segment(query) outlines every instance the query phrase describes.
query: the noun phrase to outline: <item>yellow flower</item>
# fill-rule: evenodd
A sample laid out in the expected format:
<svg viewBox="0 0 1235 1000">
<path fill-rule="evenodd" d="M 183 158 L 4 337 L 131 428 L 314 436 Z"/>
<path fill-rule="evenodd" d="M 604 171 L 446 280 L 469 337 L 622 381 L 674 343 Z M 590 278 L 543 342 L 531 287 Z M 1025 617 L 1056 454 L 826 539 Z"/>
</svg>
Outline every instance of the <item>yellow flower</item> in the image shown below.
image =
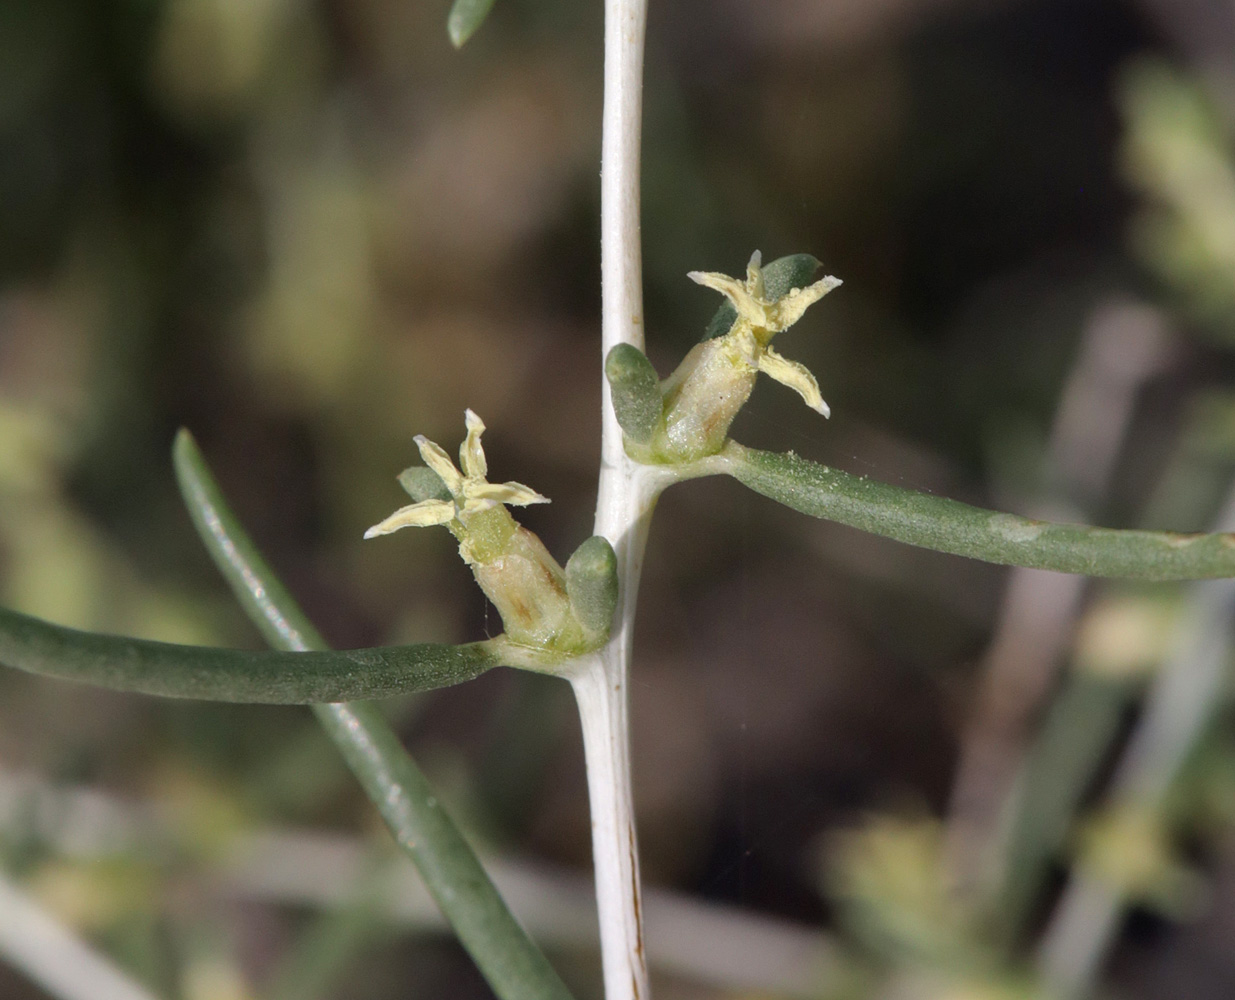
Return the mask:
<svg viewBox="0 0 1235 1000">
<path fill-rule="evenodd" d="M 403 507 L 365 532 L 366 539 L 388 534 L 408 526 L 448 525 L 453 521 L 465 521 L 470 516 L 490 509 L 499 504 L 526 505 L 551 502 L 547 498 L 523 484 L 512 482 L 493 484 L 487 481 L 487 464 L 480 438 L 485 429 L 484 422 L 469 408 L 465 417 L 467 435 L 460 449 L 460 472 L 443 448 L 421 435 L 414 437 L 424 462 L 441 480 L 451 495 L 452 500 L 428 499 Z"/>
<path fill-rule="evenodd" d="M 631 456 L 650 462 L 686 462 L 719 452 L 725 442 L 732 422 L 752 392 L 759 371 L 797 391 L 811 408 L 827 417 L 830 413 L 812 373 L 799 363 L 785 358 L 770 347 L 770 339 L 799 320 L 807 308 L 842 282 L 831 275 L 805 287 L 793 288 L 774 298 L 768 296 L 760 256 L 757 250 L 751 257 L 744 282 L 719 273 L 691 272 L 689 276 L 696 282 L 727 296 L 737 315 L 728 332 L 695 345 L 672 374 L 660 386 L 663 403 L 663 423 L 646 446 L 635 446 Z"/>
<path fill-rule="evenodd" d="M 406 478 L 410 473 L 423 473 L 421 468 L 407 470 L 400 479 L 414 498 L 435 491 L 439 493 L 402 508 L 364 533 L 367 539 L 411 526 L 445 525 L 458 540 L 460 555 L 471 568 L 477 582 L 501 615 L 509 639 L 544 650 L 578 650 L 588 643 L 590 636 L 572 613 L 565 572 L 536 535 L 517 523 L 505 506 L 550 502 L 547 498 L 517 481 L 491 485 L 487 480 L 487 462 L 479 439 L 486 427 L 474 411 L 466 411 L 467 436 L 460 448 L 460 470 L 441 447 L 419 435 L 415 439 L 424 461 L 448 492 L 450 499 L 441 498 L 438 487 L 423 488 Z"/>
<path fill-rule="evenodd" d="M 823 399 L 816 379 L 805 366 L 785 358 L 769 346 L 772 337 L 796 323 L 810 306 L 843 282 L 829 275 L 804 288 L 796 288 L 774 302 L 766 299 L 760 253 L 756 251 L 749 262 L 745 282 L 715 272 L 689 272 L 691 279 L 726 296 L 737 311 L 738 319 L 722 340 L 737 359 L 791 388 L 800 394 L 808 406 L 828 418 L 830 411 Z"/>
</svg>

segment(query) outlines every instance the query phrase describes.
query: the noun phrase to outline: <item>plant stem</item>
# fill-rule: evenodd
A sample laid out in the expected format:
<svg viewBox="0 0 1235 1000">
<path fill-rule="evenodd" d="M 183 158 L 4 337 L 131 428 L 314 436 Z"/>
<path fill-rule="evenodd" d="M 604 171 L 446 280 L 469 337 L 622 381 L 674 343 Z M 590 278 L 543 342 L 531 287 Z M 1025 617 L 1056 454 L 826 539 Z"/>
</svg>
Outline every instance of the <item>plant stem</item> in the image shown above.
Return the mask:
<svg viewBox="0 0 1235 1000">
<path fill-rule="evenodd" d="M 593 850 L 606 1000 L 644 1000 L 649 997 L 640 896 L 641 890 L 631 787 L 628 688 L 638 587 L 651 514 L 660 491 L 677 478 L 672 473 L 636 466 L 624 457 L 623 476 L 602 474 L 596 532 L 610 538 L 618 555 L 621 592 L 610 641 L 598 654 L 576 661 L 569 674 L 578 704 L 585 753 L 593 836 Z M 611 526 L 606 534 L 606 514 Z"/>
<path fill-rule="evenodd" d="M 626 342 L 643 349 L 643 332 L 640 227 L 640 163 L 643 63 L 647 0 L 605 0 L 605 70 L 601 175 L 602 359 L 616 344 Z M 616 464 L 623 455 L 620 433 L 611 406 L 606 405 L 603 443 L 605 464 Z M 608 386 L 603 387 L 607 404 Z"/>
<path fill-rule="evenodd" d="M 606 1000 L 636 1000 L 647 996 L 647 978 L 640 895 L 641 891 L 630 776 L 627 684 L 622 680 L 611 683 L 610 665 L 598 657 L 584 665 L 572 678 L 582 726 L 590 802 L 595 876 Z M 625 674 L 619 661 L 613 661 L 619 672 Z"/>
<path fill-rule="evenodd" d="M 611 541 L 618 558 L 621 595 L 610 641 L 598 655 L 579 661 L 571 676 L 580 714 L 586 760 L 593 834 L 593 850 L 606 1000 L 638 1000 L 649 996 L 640 905 L 640 881 L 631 792 L 628 709 L 628 681 L 637 591 L 652 506 L 667 477 L 640 469 L 626 456 L 607 381 L 602 378 L 602 443 L 595 532 Z M 605 71 L 601 172 L 602 360 L 620 342 L 643 348 L 639 157 L 641 140 L 643 55 L 646 26 L 646 0 L 605 0 Z"/>
</svg>

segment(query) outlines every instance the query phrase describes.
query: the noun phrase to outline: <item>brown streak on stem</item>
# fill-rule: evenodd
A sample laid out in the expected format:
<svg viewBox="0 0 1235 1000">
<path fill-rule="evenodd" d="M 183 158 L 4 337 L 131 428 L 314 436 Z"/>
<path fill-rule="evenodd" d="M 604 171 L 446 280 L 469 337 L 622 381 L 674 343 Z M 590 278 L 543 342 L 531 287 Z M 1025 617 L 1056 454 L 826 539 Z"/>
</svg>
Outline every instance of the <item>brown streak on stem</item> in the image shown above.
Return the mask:
<svg viewBox="0 0 1235 1000">
<path fill-rule="evenodd" d="M 636 931 L 635 951 L 641 967 L 646 967 L 646 961 L 643 936 L 643 921 L 641 909 L 641 895 L 638 876 L 638 860 L 634 851 L 635 836 L 633 826 L 628 822 L 628 842 L 631 846 L 630 856 L 631 866 L 631 895 L 634 911 Z M 638 982 L 636 976 L 636 998 L 638 998 Z"/>
</svg>

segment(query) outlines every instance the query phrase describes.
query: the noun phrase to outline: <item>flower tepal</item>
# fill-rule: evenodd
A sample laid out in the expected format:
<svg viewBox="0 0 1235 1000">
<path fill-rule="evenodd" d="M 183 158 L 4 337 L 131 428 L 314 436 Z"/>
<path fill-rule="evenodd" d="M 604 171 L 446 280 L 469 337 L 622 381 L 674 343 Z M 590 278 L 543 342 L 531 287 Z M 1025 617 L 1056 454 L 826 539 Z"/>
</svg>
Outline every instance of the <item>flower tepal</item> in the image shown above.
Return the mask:
<svg viewBox="0 0 1235 1000">
<path fill-rule="evenodd" d="M 748 265 L 745 283 L 718 272 L 690 272 L 688 276 L 697 283 L 719 292 L 728 298 L 737 312 L 737 320 L 725 339 L 742 361 L 799 393 L 808 406 L 828 418 L 830 411 L 823 399 L 816 378 L 804 365 L 786 358 L 770 347 L 771 337 L 796 323 L 810 306 L 842 283 L 838 278 L 827 276 L 804 288 L 794 288 L 777 300 L 770 300 L 765 292 L 760 253 L 756 250 Z"/>
<path fill-rule="evenodd" d="M 416 436 L 415 441 L 425 463 L 441 480 L 453 499 L 426 499 L 401 508 L 365 532 L 366 539 L 384 535 L 411 526 L 450 525 L 452 521 L 463 522 L 471 515 L 485 511 L 499 504 L 526 505 L 551 502 L 547 498 L 523 484 L 512 482 L 493 484 L 487 481 L 487 464 L 480 438 L 486 427 L 478 415 L 468 408 L 465 418 L 467 435 L 460 449 L 460 469 L 456 467 L 445 450 L 422 435 Z"/>
<path fill-rule="evenodd" d="M 690 351 L 676 370 L 660 385 L 663 418 L 645 444 L 634 437 L 633 456 L 645 462 L 685 462 L 718 452 L 724 445 L 730 425 L 751 394 L 759 371 L 795 390 L 810 407 L 826 417 L 830 413 L 812 373 L 803 365 L 782 356 L 770 347 L 771 338 L 798 322 L 808 307 L 842 283 L 831 275 L 809 284 L 785 285 L 784 278 L 798 275 L 802 261 L 809 263 L 812 274 L 819 262 L 805 254 L 772 262 L 765 273 L 759 252 L 751 256 L 744 281 L 714 272 L 690 272 L 691 279 L 726 296 L 731 306 L 729 328 L 709 337 Z"/>
</svg>

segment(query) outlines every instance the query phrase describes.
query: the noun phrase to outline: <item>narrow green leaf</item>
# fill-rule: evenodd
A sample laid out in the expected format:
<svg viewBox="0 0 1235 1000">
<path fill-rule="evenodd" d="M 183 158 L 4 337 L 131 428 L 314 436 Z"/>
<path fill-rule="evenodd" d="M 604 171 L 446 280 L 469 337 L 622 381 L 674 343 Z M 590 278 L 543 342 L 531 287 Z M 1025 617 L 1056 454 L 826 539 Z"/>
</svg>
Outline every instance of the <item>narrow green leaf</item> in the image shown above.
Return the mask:
<svg viewBox="0 0 1235 1000">
<path fill-rule="evenodd" d="M 503 1000 L 570 1000 L 571 995 L 543 954 L 513 916 L 427 780 L 404 749 L 387 721 L 371 705 L 355 703 L 314 707 L 320 722 L 339 748 L 399 844 L 416 865 L 438 905 L 494 992 Z"/>
<path fill-rule="evenodd" d="M 168 697 L 252 703 L 299 704 L 381 697 L 442 687 L 472 679 L 501 662 L 485 643 L 458 646 L 431 644 L 334 652 L 296 653 L 265 651 L 244 651 L 163 643 L 77 631 L 0 607 L 0 664 L 32 673 L 124 691 Z"/>
<path fill-rule="evenodd" d="M 173 448 L 173 465 L 180 491 L 192 520 L 209 553 L 253 622 L 270 645 L 286 651 L 326 650 L 327 644 L 262 558 L 230 510 L 194 439 L 186 428 L 177 433 Z"/>
<path fill-rule="evenodd" d="M 416 866 L 433 897 L 494 992 L 503 1000 L 572 1000 L 571 995 L 543 954 L 509 911 L 477 857 L 386 720 L 371 704 L 313 705 L 318 720 L 344 756 L 397 841 Z M 189 432 L 182 430 L 175 443 L 174 462 L 181 490 L 202 539 L 231 588 L 268 640 L 284 650 L 325 650 L 324 640 L 278 579 L 231 512 Z"/>
<path fill-rule="evenodd" d="M 610 385 L 612 402 L 617 420 L 623 430 L 632 440 L 646 444 L 651 440 L 662 419 L 663 407 L 659 378 L 653 366 L 644 354 L 632 345 L 623 343 L 615 346 L 605 359 L 605 373 Z"/>
<path fill-rule="evenodd" d="M 494 4 L 494 0 L 455 0 L 448 17 L 448 32 L 453 45 L 458 48 L 465 44 L 485 20 Z"/>
<path fill-rule="evenodd" d="M 1192 534 L 1114 529 L 1039 521 L 977 508 L 954 500 L 905 489 L 830 468 L 793 455 L 758 451 L 730 442 L 724 451 L 725 471 L 753 490 L 803 513 L 834 521 L 917 546 L 991 562 L 1100 577 L 1116 577 L 1163 581 L 1235 577 L 1235 534 Z"/>
<path fill-rule="evenodd" d="M 762 268 L 766 295 L 769 301 L 777 301 L 794 288 L 801 288 L 810 284 L 821 266 L 821 261 L 809 254 L 794 254 L 774 260 Z M 726 335 L 738 316 L 734 307 L 727 299 L 719 308 L 708 325 L 702 339 L 707 340 Z"/>
<path fill-rule="evenodd" d="M 991 893 L 991 912 L 1008 941 L 1020 934 L 1043 888 L 1050 866 L 1063 851 L 1080 807 L 1118 735 L 1127 710 L 1133 703 L 1144 685 L 1125 678 L 1109 677 L 1081 670 L 1075 671 L 1051 706 L 1037 738 L 1022 767 L 1016 793 L 1003 826 L 1007 831 L 1001 854 L 1003 868 Z"/>
<path fill-rule="evenodd" d="M 565 568 L 567 592 L 574 616 L 589 634 L 602 640 L 609 636 L 618 596 L 617 558 L 611 544 L 602 536 L 592 536 L 580 545 L 571 556 Z"/>
</svg>

